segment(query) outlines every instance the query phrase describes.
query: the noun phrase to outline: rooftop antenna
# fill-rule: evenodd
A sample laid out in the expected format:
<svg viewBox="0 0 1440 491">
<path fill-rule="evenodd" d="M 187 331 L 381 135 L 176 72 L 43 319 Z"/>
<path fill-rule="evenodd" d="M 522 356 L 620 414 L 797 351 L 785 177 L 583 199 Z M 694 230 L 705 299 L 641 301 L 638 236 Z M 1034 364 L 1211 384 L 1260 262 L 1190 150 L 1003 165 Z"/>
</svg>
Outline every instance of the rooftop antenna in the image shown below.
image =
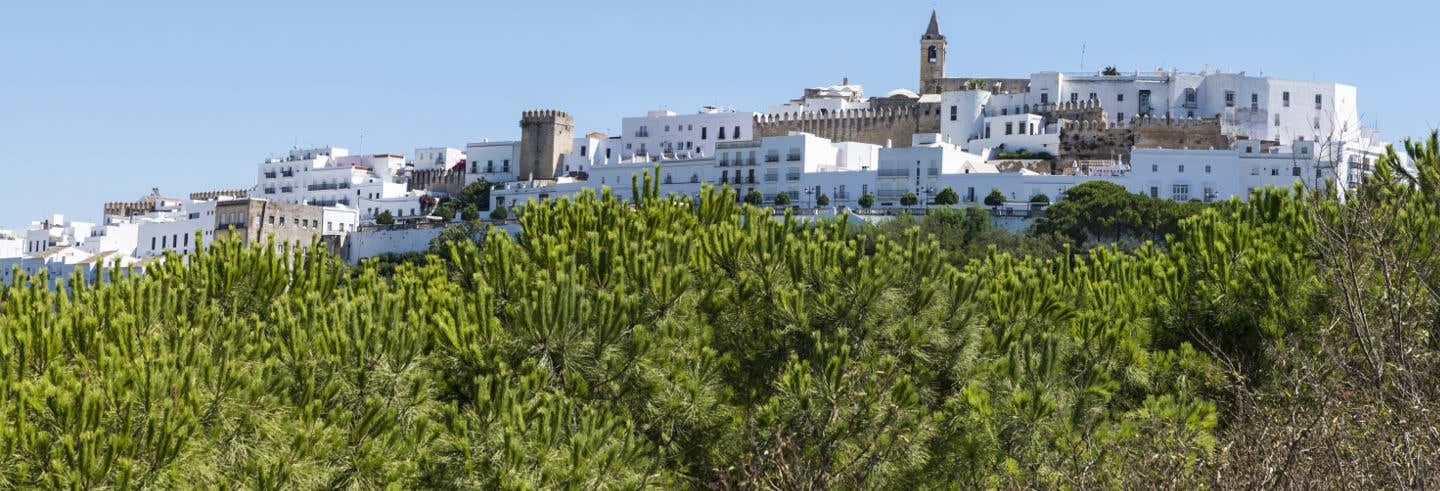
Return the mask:
<svg viewBox="0 0 1440 491">
<path fill-rule="evenodd" d="M 1087 44 L 1082 42 L 1082 46 L 1080 60 L 1080 70 L 1082 73 L 1085 69 L 1085 59 Z"/>
<path fill-rule="evenodd" d="M 364 154 L 363 150 L 363 146 L 364 134 L 362 129 L 359 136 L 359 144 L 357 150 L 357 154 L 363 155 Z"/>
</svg>

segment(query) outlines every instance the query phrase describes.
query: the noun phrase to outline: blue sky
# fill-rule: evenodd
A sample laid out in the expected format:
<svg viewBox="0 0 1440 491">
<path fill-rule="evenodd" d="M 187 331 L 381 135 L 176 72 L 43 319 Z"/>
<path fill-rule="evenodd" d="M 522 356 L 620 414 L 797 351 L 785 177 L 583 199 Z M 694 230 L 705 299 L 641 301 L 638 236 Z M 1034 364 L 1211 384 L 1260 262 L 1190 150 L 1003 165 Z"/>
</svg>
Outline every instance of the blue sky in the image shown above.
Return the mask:
<svg viewBox="0 0 1440 491">
<path fill-rule="evenodd" d="M 874 95 L 917 84 L 916 46 L 933 6 L 950 43 L 947 72 L 952 76 L 1022 76 L 1041 70 L 1080 70 L 1083 42 L 1086 70 L 1112 63 L 1124 70 L 1176 67 L 1188 71 L 1211 67 L 1289 78 L 1328 80 L 1358 85 L 1362 117 L 1391 140 L 1420 135 L 1440 124 L 1440 67 L 1433 63 L 1440 30 L 1423 25 L 1440 17 L 1440 6 L 1428 1 L 1121 1 L 1089 2 L 1034 0 L 1025 2 L 925 1 L 529 1 L 251 1 L 241 2 L 10 1 L 0 6 L 0 228 L 18 228 L 48 212 L 97 221 L 104 201 L 133 200 L 156 186 L 169 195 L 253 185 L 255 164 L 296 144 L 345 146 L 353 151 L 409 153 L 419 146 L 462 146 L 469 140 L 518 137 L 518 113 L 530 108 L 557 108 L 573 114 L 581 131 L 619 129 L 619 118 L 662 107 L 684 113 L 710 103 L 754 111 L 799 95 L 803 87 L 838 82 L 843 73 Z"/>
</svg>

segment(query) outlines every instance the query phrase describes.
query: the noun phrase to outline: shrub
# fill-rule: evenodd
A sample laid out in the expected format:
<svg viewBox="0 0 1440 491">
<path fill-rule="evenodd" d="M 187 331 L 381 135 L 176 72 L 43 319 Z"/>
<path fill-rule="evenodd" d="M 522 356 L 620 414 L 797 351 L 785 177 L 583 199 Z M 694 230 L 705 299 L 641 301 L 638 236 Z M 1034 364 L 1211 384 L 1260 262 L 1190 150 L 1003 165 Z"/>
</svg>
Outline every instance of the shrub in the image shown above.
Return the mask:
<svg viewBox="0 0 1440 491">
<path fill-rule="evenodd" d="M 983 200 L 984 204 L 988 206 L 1000 206 L 1004 204 L 1006 200 L 1006 196 L 997 188 L 994 188 Z"/>
</svg>

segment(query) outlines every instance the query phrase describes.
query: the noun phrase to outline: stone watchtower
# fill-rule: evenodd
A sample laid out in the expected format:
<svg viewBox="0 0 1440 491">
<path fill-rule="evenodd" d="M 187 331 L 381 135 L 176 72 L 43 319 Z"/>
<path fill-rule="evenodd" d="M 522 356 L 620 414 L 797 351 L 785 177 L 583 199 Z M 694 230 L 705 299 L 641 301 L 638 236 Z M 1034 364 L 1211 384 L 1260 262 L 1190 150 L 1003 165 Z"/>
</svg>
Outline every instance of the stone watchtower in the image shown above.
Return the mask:
<svg viewBox="0 0 1440 491">
<path fill-rule="evenodd" d="M 563 156 L 571 153 L 573 148 L 573 118 L 565 112 L 554 110 L 523 111 L 520 125 L 522 132 L 517 180 L 551 180 L 562 174 Z"/>
<path fill-rule="evenodd" d="M 945 37 L 940 32 L 936 13 L 933 9 L 926 32 L 920 38 L 920 80 L 919 93 L 939 93 L 939 81 L 945 77 L 945 60 L 947 44 Z"/>
</svg>

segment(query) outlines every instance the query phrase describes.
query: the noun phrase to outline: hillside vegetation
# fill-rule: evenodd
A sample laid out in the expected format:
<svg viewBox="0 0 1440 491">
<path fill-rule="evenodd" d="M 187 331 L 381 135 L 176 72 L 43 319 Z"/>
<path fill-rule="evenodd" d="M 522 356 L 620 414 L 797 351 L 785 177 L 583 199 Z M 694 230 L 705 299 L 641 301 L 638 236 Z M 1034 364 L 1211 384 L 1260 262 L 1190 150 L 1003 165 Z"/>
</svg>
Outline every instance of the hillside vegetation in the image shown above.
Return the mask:
<svg viewBox="0 0 1440 491">
<path fill-rule="evenodd" d="M 1261 189 L 1247 202 L 1200 207 L 1143 234 L 1113 223 L 1088 230 L 1060 200 L 1050 234 L 1056 237 L 1155 240 L 1124 248 L 1059 245 L 1037 256 L 939 245 L 978 240 L 987 229 L 959 210 L 900 231 L 861 226 L 843 217 L 807 225 L 736 201 L 732 191 L 711 188 L 698 200 L 662 196 L 648 179 L 625 198 L 603 192 L 519 209 L 523 233 L 514 238 L 493 229 L 480 241 L 452 241 L 438 254 L 382 272 L 375 263 L 353 269 L 321 253 L 242 247 L 232 242 L 99 285 L 29 283 L 0 290 L 0 488 L 91 488 L 663 488 L 878 489 L 1114 487 L 1313 487 L 1412 488 L 1437 486 L 1440 295 L 1440 162 L 1434 138 L 1408 149 L 1416 164 L 1407 168 L 1392 153 L 1368 185 L 1342 201 L 1297 189 Z"/>
</svg>

